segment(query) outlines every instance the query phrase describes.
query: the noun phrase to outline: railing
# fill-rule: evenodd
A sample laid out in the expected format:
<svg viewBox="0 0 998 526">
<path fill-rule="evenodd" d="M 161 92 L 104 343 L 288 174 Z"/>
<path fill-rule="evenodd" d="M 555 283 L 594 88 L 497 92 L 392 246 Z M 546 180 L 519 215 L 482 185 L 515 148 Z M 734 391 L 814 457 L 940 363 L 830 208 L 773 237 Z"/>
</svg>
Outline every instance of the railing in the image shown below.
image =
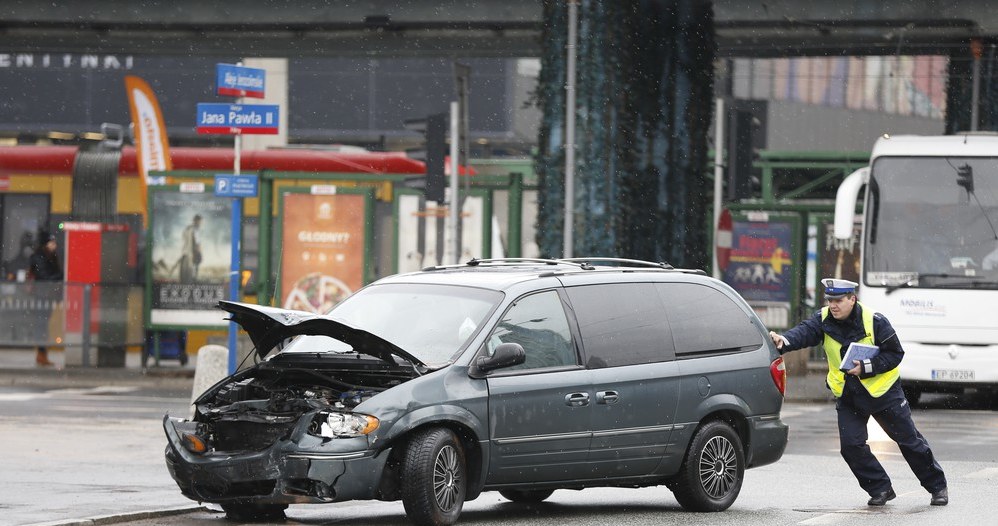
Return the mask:
<svg viewBox="0 0 998 526">
<path fill-rule="evenodd" d="M 29 281 L 25 282 L 0 282 L 0 348 L 49 347 L 64 348 L 67 365 L 92 366 L 123 366 L 125 349 L 129 346 L 143 346 L 142 286 L 122 284 L 95 284 Z"/>
</svg>

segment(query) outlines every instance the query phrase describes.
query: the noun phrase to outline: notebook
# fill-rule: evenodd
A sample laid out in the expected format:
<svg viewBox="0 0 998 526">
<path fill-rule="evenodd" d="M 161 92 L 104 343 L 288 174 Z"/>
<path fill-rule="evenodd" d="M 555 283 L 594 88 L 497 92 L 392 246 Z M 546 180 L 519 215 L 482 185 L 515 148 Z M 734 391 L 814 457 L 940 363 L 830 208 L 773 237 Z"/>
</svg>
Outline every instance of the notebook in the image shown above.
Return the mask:
<svg viewBox="0 0 998 526">
<path fill-rule="evenodd" d="M 844 372 L 849 370 L 855 367 L 853 360 L 862 362 L 867 359 L 874 357 L 879 353 L 879 346 L 861 344 L 853 342 L 849 346 L 843 358 L 839 369 Z"/>
</svg>

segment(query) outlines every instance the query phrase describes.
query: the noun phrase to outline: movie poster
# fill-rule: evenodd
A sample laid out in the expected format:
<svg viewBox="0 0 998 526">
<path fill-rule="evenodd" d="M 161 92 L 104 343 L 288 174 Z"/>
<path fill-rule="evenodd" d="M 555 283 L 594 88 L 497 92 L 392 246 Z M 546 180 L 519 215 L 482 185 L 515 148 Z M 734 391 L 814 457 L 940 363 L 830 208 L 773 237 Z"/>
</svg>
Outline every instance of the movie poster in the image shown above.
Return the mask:
<svg viewBox="0 0 998 526">
<path fill-rule="evenodd" d="M 209 193 L 183 193 L 178 191 L 158 190 L 153 193 L 150 206 L 151 277 L 152 281 L 150 323 L 155 326 L 226 327 L 225 312 L 217 308 L 217 302 L 227 298 L 231 260 L 232 238 L 232 199 L 216 197 Z"/>
<path fill-rule="evenodd" d="M 354 193 L 320 194 L 286 193 L 283 197 L 282 258 L 280 270 L 280 307 L 318 313 L 326 313 L 336 304 L 364 285 L 365 254 L 367 241 L 365 237 L 366 195 Z"/>
<path fill-rule="evenodd" d="M 819 250 L 820 254 L 821 267 L 818 279 L 830 277 L 848 280 L 861 283 L 860 274 L 860 249 L 859 245 L 861 230 L 861 224 L 854 224 L 853 235 L 849 240 L 841 240 L 834 237 L 834 223 L 830 222 L 824 225 L 824 231 Z M 823 290 L 820 286 L 818 290 Z"/>
</svg>

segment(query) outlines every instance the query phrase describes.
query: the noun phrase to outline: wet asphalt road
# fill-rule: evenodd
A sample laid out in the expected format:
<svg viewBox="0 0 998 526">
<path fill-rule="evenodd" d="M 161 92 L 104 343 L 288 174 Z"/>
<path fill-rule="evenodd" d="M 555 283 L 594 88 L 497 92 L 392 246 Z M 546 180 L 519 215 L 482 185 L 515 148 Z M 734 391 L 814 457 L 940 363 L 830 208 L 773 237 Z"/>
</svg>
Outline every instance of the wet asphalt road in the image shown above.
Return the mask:
<svg viewBox="0 0 998 526">
<path fill-rule="evenodd" d="M 998 413 L 987 398 L 929 395 L 914 415 L 917 424 L 932 446 L 949 477 L 952 501 L 947 508 L 929 508 L 927 493 L 920 488 L 894 445 L 871 431 L 871 444 L 894 479 L 899 498 L 881 510 L 865 507 L 866 498 L 839 457 L 832 404 L 787 403 L 782 416 L 792 429 L 786 456 L 778 463 L 747 471 L 740 498 L 728 512 L 717 514 L 693 514 L 682 511 L 667 488 L 560 490 L 543 504 L 529 506 L 510 503 L 492 491 L 467 504 L 459 524 L 502 525 L 552 524 L 581 525 L 627 522 L 629 526 L 648 524 L 737 524 L 741 525 L 808 524 L 850 524 L 875 518 L 877 524 L 936 525 L 954 523 L 989 524 L 998 513 L 994 490 L 998 482 Z M 95 524 L 85 518 L 135 525 L 217 526 L 231 524 L 209 506 L 193 513 L 164 516 L 158 511 L 195 509 L 197 504 L 182 497 L 167 472 L 162 457 L 165 444 L 160 422 L 164 413 L 187 414 L 189 392 L 167 388 L 152 390 L 126 386 L 82 387 L 65 389 L 25 386 L 0 388 L 0 444 L 4 444 L 0 483 L 0 523 L 15 525 L 42 524 Z M 407 525 L 401 503 L 349 502 L 329 505 L 290 507 L 282 524 Z"/>
</svg>

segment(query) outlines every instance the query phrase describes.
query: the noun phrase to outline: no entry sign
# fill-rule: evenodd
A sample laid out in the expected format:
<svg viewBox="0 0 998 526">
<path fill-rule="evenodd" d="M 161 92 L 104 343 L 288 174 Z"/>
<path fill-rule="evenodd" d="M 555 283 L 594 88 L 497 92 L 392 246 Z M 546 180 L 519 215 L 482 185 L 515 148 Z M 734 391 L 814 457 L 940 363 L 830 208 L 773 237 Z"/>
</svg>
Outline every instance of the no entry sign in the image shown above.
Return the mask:
<svg viewBox="0 0 998 526">
<path fill-rule="evenodd" d="M 732 217 L 730 211 L 725 208 L 720 212 L 715 239 L 717 251 L 717 262 L 719 267 L 722 271 L 726 269 L 730 262 L 732 243 Z"/>
</svg>

